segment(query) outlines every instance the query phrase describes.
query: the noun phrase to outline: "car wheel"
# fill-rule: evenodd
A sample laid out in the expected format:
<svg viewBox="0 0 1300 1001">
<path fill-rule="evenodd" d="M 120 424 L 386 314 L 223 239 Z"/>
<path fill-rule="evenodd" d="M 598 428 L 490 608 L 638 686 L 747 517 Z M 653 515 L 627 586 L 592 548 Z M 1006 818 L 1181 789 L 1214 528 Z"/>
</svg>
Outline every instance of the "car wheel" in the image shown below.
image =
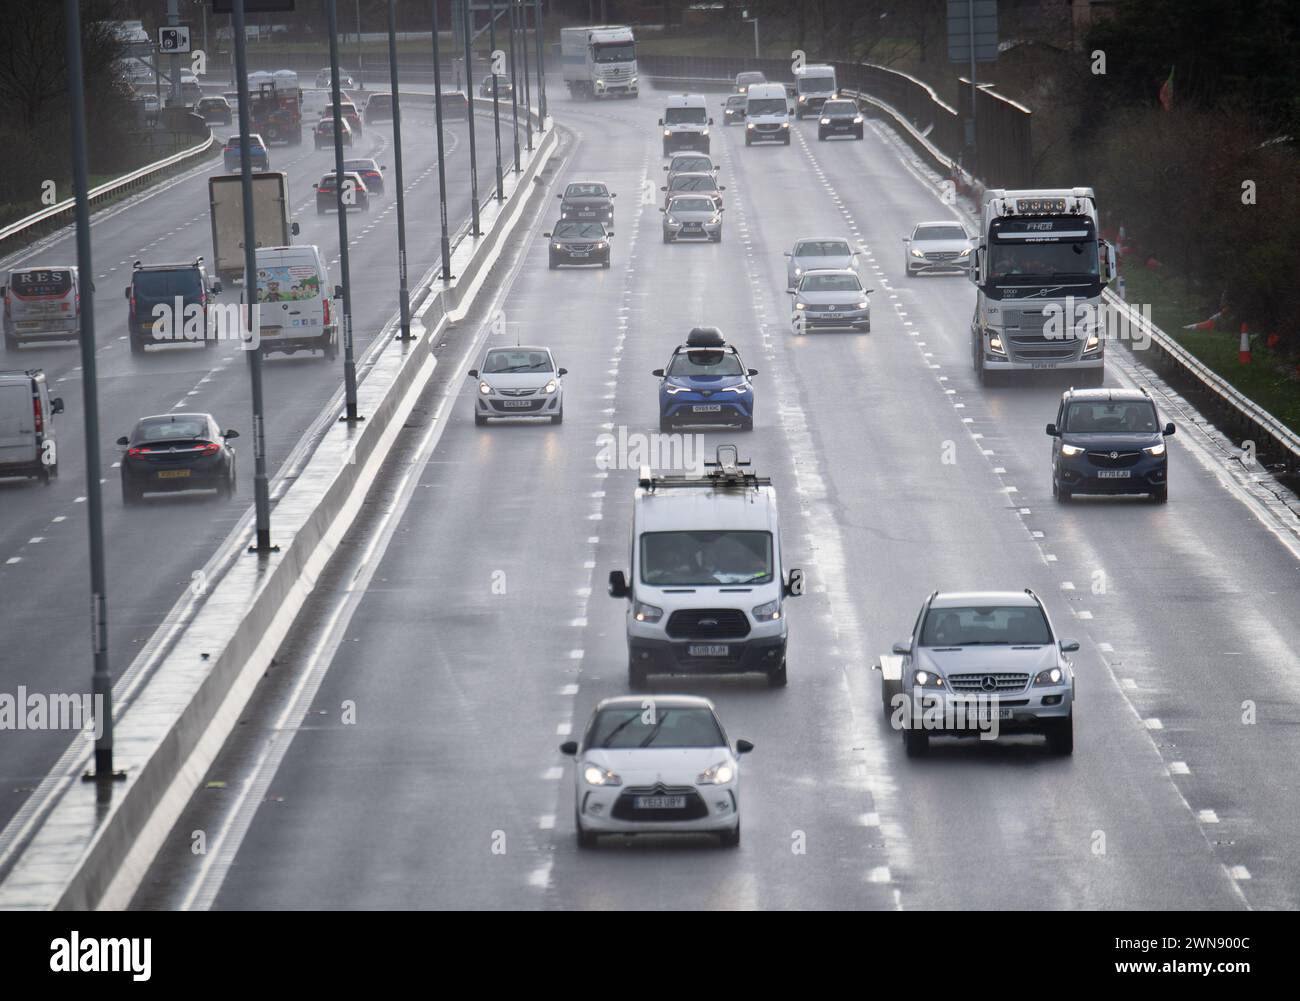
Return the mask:
<svg viewBox="0 0 1300 1001">
<path fill-rule="evenodd" d="M 905 724 L 902 729 L 904 747 L 907 756 L 913 758 L 923 757 L 929 752 L 929 733 L 920 727 L 919 721 L 914 726 Z"/>
<path fill-rule="evenodd" d="M 745 140 L 745 145 L 748 147 L 752 145 L 752 137 L 747 133 Z"/>
<path fill-rule="evenodd" d="M 894 711 L 893 701 L 896 696 L 901 690 L 900 682 L 887 680 L 882 675 L 881 690 L 882 704 L 884 713 L 887 720 L 890 719 Z"/>
<path fill-rule="evenodd" d="M 317 206 L 317 215 L 326 215 L 326 210 L 323 206 L 318 203 Z"/>
<path fill-rule="evenodd" d="M 779 667 L 768 672 L 767 681 L 769 688 L 782 688 L 787 686 L 787 666 L 784 657 Z"/>
<path fill-rule="evenodd" d="M 611 265 L 611 261 L 607 258 L 602 261 L 602 269 L 609 269 Z"/>
<path fill-rule="evenodd" d="M 672 239 L 668 232 L 664 231 L 662 235 L 662 242 L 665 244 L 670 244 L 672 241 Z"/>
<path fill-rule="evenodd" d="M 561 424 L 563 420 L 563 412 L 562 408 L 559 412 L 551 416 L 550 420 L 553 425 Z"/>
<path fill-rule="evenodd" d="M 662 433 L 671 433 L 674 429 L 673 422 L 668 417 L 661 416 L 659 423 L 659 428 Z"/>
<path fill-rule="evenodd" d="M 124 477 L 122 480 L 122 497 L 124 506 L 133 506 L 141 500 L 141 492 L 134 487 L 129 480 Z"/>
<path fill-rule="evenodd" d="M 719 832 L 720 845 L 723 847 L 738 847 L 740 843 L 741 831 L 739 821 L 734 828 Z"/>
<path fill-rule="evenodd" d="M 819 130 L 818 137 L 818 141 L 825 141 L 826 137 L 825 133 Z"/>
<path fill-rule="evenodd" d="M 789 146 L 791 141 L 788 133 L 784 139 L 784 145 Z"/>
<path fill-rule="evenodd" d="M 864 131 L 860 129 L 856 134 L 856 139 L 860 141 L 864 139 Z"/>
<path fill-rule="evenodd" d="M 220 496 L 224 500 L 229 501 L 233 499 L 235 495 L 236 483 L 235 485 L 234 473 L 227 477 L 219 491 Z"/>
<path fill-rule="evenodd" d="M 720 229 L 717 234 L 713 238 L 713 242 L 718 243 L 722 243 L 722 232 Z"/>
<path fill-rule="evenodd" d="M 145 344 L 141 339 L 134 335 L 130 335 L 129 340 L 130 348 L 133 355 L 143 354 L 145 350 Z"/>
<path fill-rule="evenodd" d="M 914 279 L 916 276 L 916 272 L 909 267 L 905 266 L 905 276 L 909 279 Z"/>
<path fill-rule="evenodd" d="M 6 350 L 17 350 L 20 345 L 19 339 L 13 335 L 5 331 L 4 338 L 4 342 Z"/>
<path fill-rule="evenodd" d="M 630 686 L 634 689 L 644 688 L 647 686 L 649 673 L 647 668 L 643 665 L 629 659 L 628 676 Z"/>
<path fill-rule="evenodd" d="M 548 259 L 548 266 L 550 270 L 555 270 L 558 266 L 555 258 L 553 256 Z"/>
<path fill-rule="evenodd" d="M 576 840 L 580 849 L 591 849 L 597 847 L 598 835 L 594 832 L 584 829 L 579 819 L 576 807 L 574 819 Z"/>
<path fill-rule="evenodd" d="M 1053 755 L 1067 756 L 1072 754 L 1074 745 L 1072 717 L 1072 713 L 1063 719 L 1050 721 L 1049 727 L 1045 732 L 1048 748 Z"/>
<path fill-rule="evenodd" d="M 1072 499 L 1072 490 L 1060 484 L 1054 480 L 1053 489 L 1053 494 L 1058 503 L 1064 504 L 1069 503 Z"/>
<path fill-rule="evenodd" d="M 486 416 L 476 413 L 474 416 L 476 426 L 483 426 L 487 424 L 488 419 Z"/>
<path fill-rule="evenodd" d="M 1158 488 L 1153 492 L 1152 497 L 1153 501 L 1158 504 L 1165 504 L 1168 500 L 1168 489 L 1167 485 Z"/>
<path fill-rule="evenodd" d="M 325 359 L 332 362 L 337 356 L 337 343 L 332 337 L 326 344 L 323 350 Z"/>
<path fill-rule="evenodd" d="M 754 427 L 754 420 L 752 416 L 744 419 L 743 418 L 740 424 L 740 429 L 744 431 L 752 431 Z"/>
<path fill-rule="evenodd" d="M 1104 367 L 1088 370 L 1084 381 L 1084 385 L 1096 388 L 1104 385 L 1105 373 Z"/>
</svg>

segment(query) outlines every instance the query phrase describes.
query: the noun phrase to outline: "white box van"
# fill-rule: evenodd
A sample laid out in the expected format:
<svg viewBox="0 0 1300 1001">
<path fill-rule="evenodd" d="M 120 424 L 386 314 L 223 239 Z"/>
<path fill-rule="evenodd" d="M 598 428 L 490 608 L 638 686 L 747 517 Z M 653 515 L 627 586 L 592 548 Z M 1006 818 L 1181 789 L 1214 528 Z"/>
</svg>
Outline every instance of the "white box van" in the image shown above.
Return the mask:
<svg viewBox="0 0 1300 1001">
<path fill-rule="evenodd" d="M 805 66 L 795 71 L 797 104 L 796 109 L 797 118 L 802 119 L 807 115 L 818 115 L 825 100 L 837 96 L 837 82 L 834 68 L 830 65 L 818 64 Z"/>
<path fill-rule="evenodd" d="M 786 89 L 779 83 L 750 84 L 747 93 L 745 120 L 746 129 L 745 138 L 747 147 L 756 142 L 781 142 L 788 146 L 790 142 L 790 123 Z"/>
<path fill-rule="evenodd" d="M 50 399 L 44 373 L 40 370 L 0 371 L 0 476 L 39 477 L 48 484 L 50 478 L 57 476 L 57 456 L 53 423 L 53 416 L 63 412 L 63 401 L 59 398 Z"/>
<path fill-rule="evenodd" d="M 79 339 L 81 331 L 79 272 L 77 266 L 18 267 L 10 271 L 6 285 L 0 286 L 0 293 L 3 297 L 3 332 L 6 349 L 15 349 L 27 342 Z"/>
<path fill-rule="evenodd" d="M 795 568 L 784 574 L 775 491 L 769 479 L 746 472 L 734 445 L 721 445 L 703 475 L 654 475 L 643 467 L 634 497 L 630 581 L 621 570 L 610 572 L 609 595 L 628 599 L 627 626 L 630 684 L 640 688 L 651 673 L 764 673 L 771 687 L 785 686 L 787 629 L 783 599 L 803 594 L 803 572 Z"/>
<path fill-rule="evenodd" d="M 279 352 L 293 354 L 300 350 L 319 350 L 331 361 L 337 354 L 337 312 L 332 301 L 342 293 L 331 285 L 328 266 L 316 245 L 295 245 L 259 248 L 255 251 L 256 275 L 256 297 L 261 351 L 265 353 Z"/>
<path fill-rule="evenodd" d="M 714 123 L 708 115 L 704 96 L 697 94 L 683 94 L 669 97 L 663 116 L 658 123 L 662 130 L 663 140 L 663 155 L 668 156 L 680 150 L 687 149 L 708 153 L 710 149 L 709 127 Z"/>
</svg>

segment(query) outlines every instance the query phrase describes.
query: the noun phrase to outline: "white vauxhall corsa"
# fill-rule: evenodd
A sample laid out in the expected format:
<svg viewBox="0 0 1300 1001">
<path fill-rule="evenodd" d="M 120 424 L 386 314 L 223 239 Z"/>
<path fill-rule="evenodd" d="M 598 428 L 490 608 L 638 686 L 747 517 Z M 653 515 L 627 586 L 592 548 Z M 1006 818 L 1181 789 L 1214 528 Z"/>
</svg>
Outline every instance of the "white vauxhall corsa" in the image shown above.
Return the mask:
<svg viewBox="0 0 1300 1001">
<path fill-rule="evenodd" d="M 665 694 L 661 696 L 625 696 L 603 700 L 596 707 L 580 742 L 569 741 L 559 746 L 562 753 L 575 758 L 575 831 L 580 848 L 595 847 L 598 834 L 657 834 L 670 833 L 717 834 L 723 846 L 736 847 L 740 841 L 739 757 L 754 748 L 747 740 L 730 743 L 709 699 Z"/>
</svg>

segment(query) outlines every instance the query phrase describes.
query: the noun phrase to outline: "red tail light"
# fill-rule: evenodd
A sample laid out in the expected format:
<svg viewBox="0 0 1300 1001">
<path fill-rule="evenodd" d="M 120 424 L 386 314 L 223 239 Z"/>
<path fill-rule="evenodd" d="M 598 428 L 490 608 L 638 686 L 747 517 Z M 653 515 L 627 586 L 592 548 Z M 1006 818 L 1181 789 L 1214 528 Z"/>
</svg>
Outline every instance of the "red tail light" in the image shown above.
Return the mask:
<svg viewBox="0 0 1300 1001">
<path fill-rule="evenodd" d="M 328 327 L 330 323 L 330 299 L 326 296 L 323 300 L 323 307 L 324 311 L 323 316 L 323 326 Z"/>
<path fill-rule="evenodd" d="M 202 455 L 212 455 L 217 453 L 221 449 L 219 444 L 208 442 L 203 442 L 198 444 L 197 449 L 198 453 Z"/>
<path fill-rule="evenodd" d="M 128 448 L 127 457 L 139 457 L 150 453 L 152 449 L 140 446 Z"/>
<path fill-rule="evenodd" d="M 136 315 L 136 299 L 134 291 L 134 287 L 133 285 L 130 300 L 130 311 L 132 319 L 134 319 Z"/>
<path fill-rule="evenodd" d="M 33 406 L 35 430 L 37 434 L 43 433 L 43 419 L 41 406 L 39 397 L 33 396 Z"/>
</svg>

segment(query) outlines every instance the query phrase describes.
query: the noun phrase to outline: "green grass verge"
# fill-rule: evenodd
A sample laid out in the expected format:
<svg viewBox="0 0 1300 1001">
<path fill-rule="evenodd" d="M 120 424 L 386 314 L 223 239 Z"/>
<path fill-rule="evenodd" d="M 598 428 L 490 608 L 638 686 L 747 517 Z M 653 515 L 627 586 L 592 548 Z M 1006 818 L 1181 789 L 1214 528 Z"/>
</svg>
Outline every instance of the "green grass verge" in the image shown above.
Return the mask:
<svg viewBox="0 0 1300 1001">
<path fill-rule="evenodd" d="M 1252 338 L 1252 364 L 1243 366 L 1238 359 L 1239 329 L 1202 331 L 1182 330 L 1183 326 L 1204 320 L 1212 310 L 1207 310 L 1195 294 L 1187 292 L 1183 281 L 1175 275 L 1150 271 L 1139 266 L 1125 268 L 1126 298 L 1131 303 L 1150 303 L 1153 322 L 1234 387 L 1296 432 L 1300 434 L 1300 380 L 1288 375 L 1295 372 L 1300 359 L 1287 357 L 1267 349 L 1261 337 Z"/>
</svg>

